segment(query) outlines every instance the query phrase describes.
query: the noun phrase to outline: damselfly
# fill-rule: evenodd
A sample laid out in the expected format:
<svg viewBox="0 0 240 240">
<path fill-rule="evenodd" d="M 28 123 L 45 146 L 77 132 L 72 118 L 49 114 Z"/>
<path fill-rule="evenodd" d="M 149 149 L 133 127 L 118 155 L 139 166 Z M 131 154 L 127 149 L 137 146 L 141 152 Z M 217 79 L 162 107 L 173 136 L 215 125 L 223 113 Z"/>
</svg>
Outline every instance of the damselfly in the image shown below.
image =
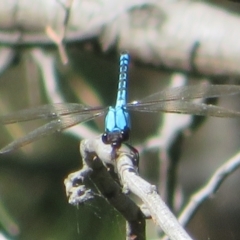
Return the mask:
<svg viewBox="0 0 240 240">
<path fill-rule="evenodd" d="M 134 110 L 144 112 L 159 112 L 176 113 L 200 115 L 206 115 L 218 117 L 240 117 L 240 112 L 224 108 L 218 106 L 195 102 L 192 100 L 203 98 L 212 98 L 227 95 L 231 95 L 240 93 L 240 86 L 234 85 L 201 85 L 185 86 L 167 89 L 153 94 L 139 101 L 134 101 L 127 104 L 127 92 L 129 57 L 127 53 L 120 54 L 120 70 L 117 97 L 115 107 L 91 107 L 76 103 L 60 103 L 44 105 L 30 109 L 22 110 L 0 117 L 1 124 L 9 124 L 19 122 L 28 121 L 41 118 L 50 120 L 50 122 L 36 129 L 24 136 L 15 140 L 2 149 L 0 153 L 8 152 L 23 146 L 42 137 L 71 127 L 79 123 L 85 122 L 106 114 L 105 123 L 105 131 L 102 137 L 103 142 L 111 145 L 116 148 L 120 147 L 121 143 L 128 140 L 130 129 L 130 122 L 129 111 Z"/>
</svg>

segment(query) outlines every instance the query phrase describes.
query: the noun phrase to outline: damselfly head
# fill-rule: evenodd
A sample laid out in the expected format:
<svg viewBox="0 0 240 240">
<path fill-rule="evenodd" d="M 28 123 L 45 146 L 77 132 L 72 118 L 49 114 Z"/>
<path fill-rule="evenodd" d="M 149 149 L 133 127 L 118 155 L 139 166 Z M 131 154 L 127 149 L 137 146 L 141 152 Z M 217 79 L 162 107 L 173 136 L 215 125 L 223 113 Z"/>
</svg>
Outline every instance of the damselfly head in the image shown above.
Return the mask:
<svg viewBox="0 0 240 240">
<path fill-rule="evenodd" d="M 103 143 L 107 144 L 111 144 L 111 146 L 115 148 L 119 148 L 123 142 L 127 141 L 129 138 L 130 129 L 128 128 L 123 129 L 125 130 L 120 131 L 106 132 L 102 135 L 102 139 Z"/>
</svg>

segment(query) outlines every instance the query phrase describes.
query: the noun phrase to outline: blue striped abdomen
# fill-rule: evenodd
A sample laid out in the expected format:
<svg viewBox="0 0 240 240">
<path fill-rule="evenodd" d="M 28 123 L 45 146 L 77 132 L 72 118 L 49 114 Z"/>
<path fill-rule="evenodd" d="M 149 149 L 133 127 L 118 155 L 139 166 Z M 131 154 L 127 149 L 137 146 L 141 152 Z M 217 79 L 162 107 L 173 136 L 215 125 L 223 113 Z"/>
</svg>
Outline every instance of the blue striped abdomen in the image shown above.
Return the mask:
<svg viewBox="0 0 240 240">
<path fill-rule="evenodd" d="M 124 141 L 128 140 L 129 136 L 130 126 L 130 119 L 129 114 L 126 109 L 125 106 L 127 102 L 127 87 L 128 75 L 129 55 L 126 53 L 124 53 L 120 55 L 120 65 L 119 78 L 117 98 L 115 107 L 109 107 L 109 109 L 105 119 L 105 132 L 102 136 L 103 143 L 110 144 L 115 147 L 120 147 L 121 143 Z"/>
<path fill-rule="evenodd" d="M 127 92 L 128 74 L 129 56 L 127 53 L 123 53 L 125 54 L 121 54 L 120 59 L 119 79 L 118 88 L 117 98 L 115 107 L 126 105 L 127 101 Z"/>
</svg>

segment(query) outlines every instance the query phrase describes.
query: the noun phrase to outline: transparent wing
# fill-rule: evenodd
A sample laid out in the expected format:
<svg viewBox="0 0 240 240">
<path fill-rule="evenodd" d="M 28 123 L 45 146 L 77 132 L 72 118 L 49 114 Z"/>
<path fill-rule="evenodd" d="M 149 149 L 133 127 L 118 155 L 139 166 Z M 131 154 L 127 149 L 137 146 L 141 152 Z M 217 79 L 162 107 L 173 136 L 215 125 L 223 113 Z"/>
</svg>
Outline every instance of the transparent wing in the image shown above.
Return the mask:
<svg viewBox="0 0 240 240">
<path fill-rule="evenodd" d="M 205 103 L 198 103 L 183 101 L 167 101 L 165 102 L 161 102 L 153 104 L 149 104 L 141 105 L 136 106 L 132 105 L 128 107 L 129 109 L 134 110 L 145 112 L 160 112 L 175 113 L 188 114 L 201 115 L 205 115 L 219 117 L 240 117 L 240 112 L 232 110 L 217 106 L 204 104 Z"/>
<path fill-rule="evenodd" d="M 211 85 L 203 84 L 205 85 L 200 85 L 186 86 L 171 88 L 155 93 L 139 101 L 135 101 L 127 105 L 147 104 L 159 102 L 163 101 L 182 100 L 187 100 L 203 98 L 208 98 L 221 97 L 219 96 L 238 94 L 240 93 L 240 86 L 236 85 Z"/>
<path fill-rule="evenodd" d="M 57 119 L 53 120 L 50 122 L 36 129 L 24 136 L 12 142 L 5 147 L 0 150 L 0 154 L 8 152 L 19 148 L 25 145 L 38 139 L 56 132 L 59 132 L 65 129 L 73 126 L 79 123 L 83 122 L 88 121 L 104 114 L 106 110 L 101 110 L 103 111 L 94 112 L 82 115 L 77 114 L 69 115 L 62 116 Z"/>
<path fill-rule="evenodd" d="M 28 121 L 36 119 L 56 119 L 62 116 L 76 113 L 87 114 L 90 112 L 96 112 L 103 109 L 102 107 L 97 107 L 95 108 L 86 106 L 81 104 L 73 103 L 58 103 L 56 104 L 50 104 L 44 105 L 37 107 L 26 109 L 18 111 L 2 116 L 0 116 L 0 123 L 3 124 L 7 124 L 19 122 Z"/>
</svg>

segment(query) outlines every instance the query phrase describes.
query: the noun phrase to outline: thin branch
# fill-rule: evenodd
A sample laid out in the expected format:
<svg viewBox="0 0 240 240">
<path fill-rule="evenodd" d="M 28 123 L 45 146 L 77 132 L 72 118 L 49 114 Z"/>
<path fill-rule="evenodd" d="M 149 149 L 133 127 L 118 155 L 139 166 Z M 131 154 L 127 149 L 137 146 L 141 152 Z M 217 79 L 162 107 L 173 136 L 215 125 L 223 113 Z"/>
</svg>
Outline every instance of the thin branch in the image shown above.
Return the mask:
<svg viewBox="0 0 240 240">
<path fill-rule="evenodd" d="M 193 122 L 193 115 L 173 114 L 162 114 L 160 125 L 155 135 L 150 138 L 143 144 L 136 147 L 140 152 L 149 150 L 150 149 L 156 149 L 159 153 L 159 162 L 160 166 L 159 169 L 160 173 L 159 186 L 159 190 L 163 199 L 164 199 L 169 207 L 177 212 L 178 212 L 179 206 L 181 206 L 181 198 L 175 198 L 176 194 L 176 191 L 179 191 L 176 177 L 178 164 L 177 165 L 177 160 L 180 156 L 179 147 L 181 150 L 181 144 L 180 137 L 183 141 L 183 136 L 188 135 L 184 133 L 190 133 L 190 127 Z M 174 87 L 183 86 L 187 84 L 187 79 L 185 75 L 181 73 L 173 73 L 169 83 L 169 87 Z M 175 150 L 173 150 L 172 146 L 175 146 Z M 175 151 L 177 147 L 178 151 Z M 171 154 L 174 153 L 174 156 Z"/>
<path fill-rule="evenodd" d="M 45 88 L 45 94 L 47 95 L 49 103 L 57 103 L 66 102 L 59 88 L 58 80 L 56 75 L 55 72 L 55 61 L 53 56 L 49 54 L 45 54 L 42 50 L 38 48 L 35 48 L 30 51 L 31 55 L 37 64 L 39 68 L 42 75 L 42 78 L 43 84 Z M 79 124 L 66 130 L 65 132 L 80 139 L 82 138 L 93 137 L 99 134 L 83 124 Z"/>
<path fill-rule="evenodd" d="M 121 160 L 117 161 L 118 170 L 121 177 L 122 181 L 126 187 L 143 201 L 145 205 L 149 210 L 149 211 L 154 223 L 158 225 L 169 237 L 170 239 L 174 240 L 174 239 L 178 240 L 183 239 L 192 239 L 181 226 L 166 204 L 162 201 L 161 197 L 157 193 L 156 186 L 150 184 L 144 180 L 133 171 L 131 164 L 131 160 L 128 156 L 124 155 Z"/>
<path fill-rule="evenodd" d="M 58 35 L 52 28 L 52 27 L 48 25 L 47 27 L 46 25 L 46 33 L 51 40 L 57 45 L 60 57 L 63 64 L 67 64 L 68 63 L 68 59 L 67 55 L 63 41 L 63 36 Z"/>
<path fill-rule="evenodd" d="M 70 174 L 64 182 L 66 187 L 66 192 L 69 199 L 69 203 L 74 205 L 78 205 L 79 203 L 83 203 L 93 198 L 94 194 L 91 190 L 86 188 L 84 184 L 86 179 L 90 177 L 101 194 L 113 207 L 123 215 L 127 222 L 127 239 L 130 240 L 134 239 L 145 240 L 145 218 L 140 209 L 133 201 L 122 192 L 120 185 L 116 183 L 110 174 L 108 170 L 104 167 L 103 163 L 87 146 L 89 146 L 86 139 L 81 144 L 81 148 L 83 155 L 83 168 L 75 173 Z"/>
<path fill-rule="evenodd" d="M 57 34 L 55 30 L 49 25 L 47 25 L 45 29 L 46 33 L 51 40 L 58 46 L 59 54 L 61 58 L 63 64 L 67 64 L 68 63 L 68 59 L 64 44 L 64 40 L 66 33 L 67 27 L 69 20 L 71 7 L 74 0 L 69 0 L 64 4 L 58 1 L 63 8 L 64 8 L 65 14 L 65 15 L 62 26 L 60 30 L 60 34 Z"/>
<path fill-rule="evenodd" d="M 103 143 L 100 137 L 95 139 L 86 139 L 81 143 L 80 150 L 82 156 L 84 160 L 89 165 L 88 163 L 92 158 L 95 153 L 98 157 L 103 163 L 105 165 L 111 164 L 119 175 L 121 181 L 124 187 L 124 190 L 129 190 L 136 195 L 143 201 L 145 205 L 149 210 L 153 220 L 157 225 L 161 227 L 166 234 L 173 240 L 187 239 L 191 239 L 182 227 L 166 205 L 161 199 L 161 197 L 157 194 L 156 187 L 148 183 L 140 177 L 138 175 L 136 171 L 135 160 L 136 155 L 125 145 L 120 148 L 117 152 L 117 158 L 115 163 L 114 156 L 112 147 Z"/>
<path fill-rule="evenodd" d="M 198 191 L 191 197 L 189 202 L 183 210 L 179 218 L 179 222 L 184 226 L 186 225 L 204 201 L 211 196 L 216 193 L 217 189 L 218 190 L 225 178 L 239 168 L 240 164 L 240 152 L 239 152 L 220 167 L 219 167 L 208 182 L 203 188 Z"/>
</svg>

